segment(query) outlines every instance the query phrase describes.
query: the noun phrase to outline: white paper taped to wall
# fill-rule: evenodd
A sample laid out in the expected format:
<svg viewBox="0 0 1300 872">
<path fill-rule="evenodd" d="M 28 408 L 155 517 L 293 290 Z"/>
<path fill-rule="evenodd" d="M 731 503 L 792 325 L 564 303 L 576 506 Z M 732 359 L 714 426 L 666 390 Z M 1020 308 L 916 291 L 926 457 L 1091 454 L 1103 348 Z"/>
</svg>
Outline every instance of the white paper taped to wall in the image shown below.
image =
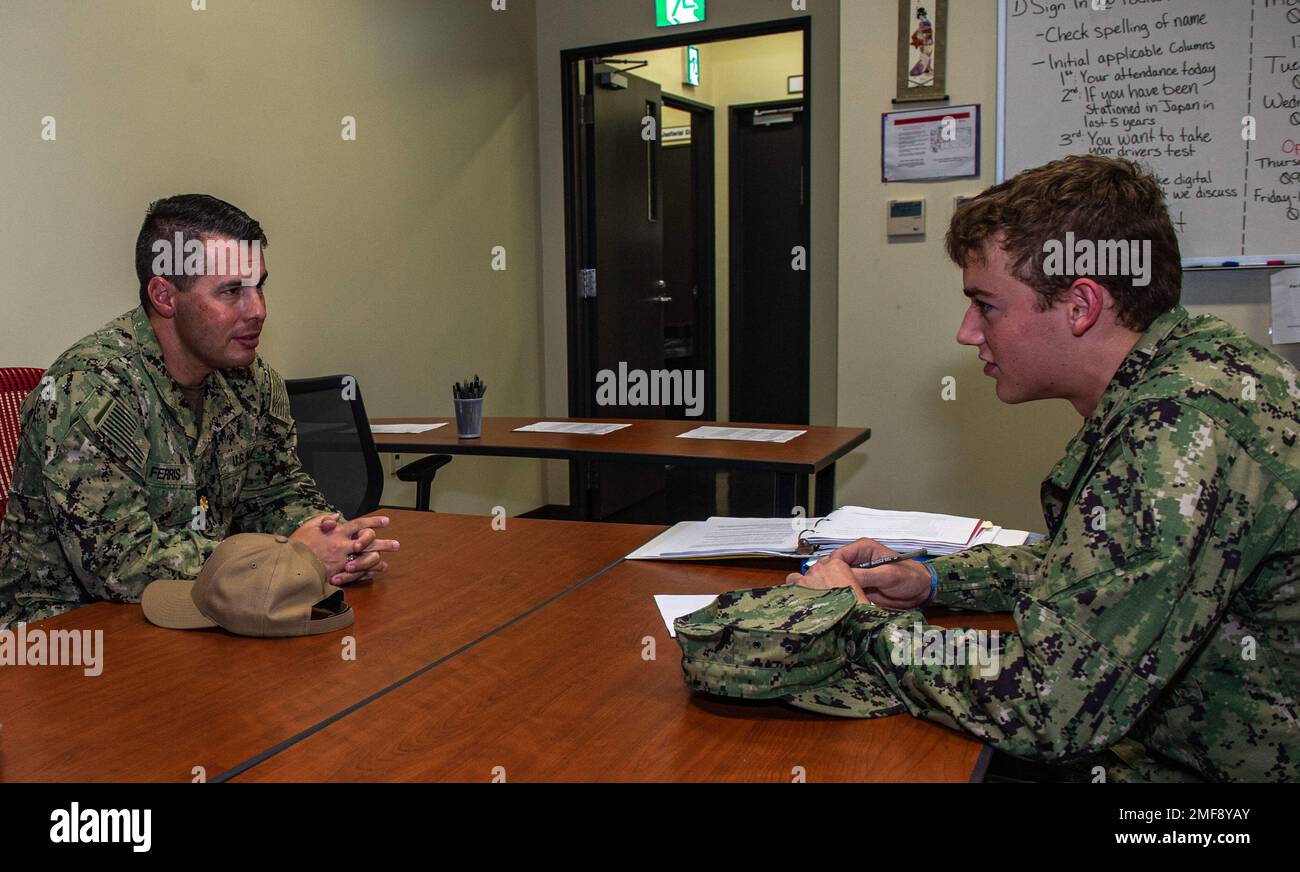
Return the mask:
<svg viewBox="0 0 1300 872">
<path fill-rule="evenodd" d="M 1276 271 L 1271 277 L 1272 319 L 1271 339 L 1273 345 L 1300 342 L 1300 268 Z"/>
</svg>

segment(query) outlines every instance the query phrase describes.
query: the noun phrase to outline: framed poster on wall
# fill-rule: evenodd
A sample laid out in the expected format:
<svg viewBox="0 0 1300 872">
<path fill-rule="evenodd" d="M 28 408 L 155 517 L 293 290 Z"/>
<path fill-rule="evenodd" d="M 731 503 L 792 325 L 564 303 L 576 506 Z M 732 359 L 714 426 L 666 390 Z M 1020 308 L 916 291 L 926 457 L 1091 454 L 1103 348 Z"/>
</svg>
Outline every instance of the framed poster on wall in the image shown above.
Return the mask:
<svg viewBox="0 0 1300 872">
<path fill-rule="evenodd" d="M 947 0 L 898 0 L 899 7 L 897 81 L 895 103 L 946 99 L 946 62 Z"/>
</svg>

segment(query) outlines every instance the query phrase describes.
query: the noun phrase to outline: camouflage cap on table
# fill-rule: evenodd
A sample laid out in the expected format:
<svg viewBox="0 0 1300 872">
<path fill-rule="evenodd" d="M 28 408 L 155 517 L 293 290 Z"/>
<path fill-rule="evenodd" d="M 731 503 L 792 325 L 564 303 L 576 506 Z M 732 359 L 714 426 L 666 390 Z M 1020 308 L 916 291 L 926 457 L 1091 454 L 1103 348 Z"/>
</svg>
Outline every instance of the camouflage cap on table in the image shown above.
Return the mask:
<svg viewBox="0 0 1300 872">
<path fill-rule="evenodd" d="M 693 690 L 730 697 L 783 700 L 799 708 L 847 717 L 867 718 L 901 713 L 904 709 L 869 657 L 855 659 L 865 648 L 873 629 L 882 625 L 887 614 L 873 605 L 859 606 L 848 588 L 825 590 L 787 584 L 769 588 L 737 590 L 721 594 L 712 604 L 675 620 L 676 638 L 683 652 L 683 669 L 687 685 Z"/>
</svg>

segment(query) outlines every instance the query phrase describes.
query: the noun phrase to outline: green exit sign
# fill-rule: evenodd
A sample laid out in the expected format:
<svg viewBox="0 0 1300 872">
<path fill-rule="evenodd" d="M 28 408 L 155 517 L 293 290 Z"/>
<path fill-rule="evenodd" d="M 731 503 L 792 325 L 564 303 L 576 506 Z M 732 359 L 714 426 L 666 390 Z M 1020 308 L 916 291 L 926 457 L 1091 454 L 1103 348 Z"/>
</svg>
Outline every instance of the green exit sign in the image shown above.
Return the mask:
<svg viewBox="0 0 1300 872">
<path fill-rule="evenodd" d="M 656 25 L 660 27 L 702 22 L 705 20 L 705 0 L 655 0 L 656 10 Z"/>
</svg>

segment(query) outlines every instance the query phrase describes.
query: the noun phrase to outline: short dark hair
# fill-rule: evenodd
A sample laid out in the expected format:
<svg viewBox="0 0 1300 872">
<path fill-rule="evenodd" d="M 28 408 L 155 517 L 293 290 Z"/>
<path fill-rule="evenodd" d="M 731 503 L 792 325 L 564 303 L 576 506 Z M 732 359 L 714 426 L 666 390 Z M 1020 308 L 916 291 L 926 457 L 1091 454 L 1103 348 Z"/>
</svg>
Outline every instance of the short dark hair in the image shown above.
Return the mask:
<svg viewBox="0 0 1300 872">
<path fill-rule="evenodd" d="M 136 241 L 135 260 L 141 305 L 148 311 L 149 305 L 147 286 L 154 273 L 152 267 L 155 257 L 153 246 L 157 240 L 172 241 L 176 233 L 181 233 L 184 242 L 212 235 L 238 240 L 257 241 L 264 247 L 269 243 L 259 223 L 234 205 L 206 194 L 182 194 L 155 201 L 150 204 Z M 181 290 L 188 290 L 196 277 L 184 275 L 181 270 L 177 251 L 173 272 L 165 275 Z"/>
<path fill-rule="evenodd" d="M 970 257 L 982 258 L 985 244 L 1002 233 L 1001 246 L 1008 256 L 1012 274 L 1038 292 L 1037 311 L 1044 311 L 1057 301 L 1080 275 L 1047 275 L 1044 268 L 1048 240 L 1064 240 L 1067 231 L 1073 231 L 1075 239 L 1151 240 L 1150 284 L 1135 287 L 1132 275 L 1105 276 L 1101 281 L 1114 298 L 1118 322 L 1132 330 L 1144 331 L 1157 316 L 1179 304 L 1182 277 L 1179 245 L 1157 180 L 1147 171 L 1127 160 L 1091 155 L 1074 155 L 1027 170 L 981 193 L 955 211 L 945 241 L 948 256 L 962 268 Z"/>
</svg>

